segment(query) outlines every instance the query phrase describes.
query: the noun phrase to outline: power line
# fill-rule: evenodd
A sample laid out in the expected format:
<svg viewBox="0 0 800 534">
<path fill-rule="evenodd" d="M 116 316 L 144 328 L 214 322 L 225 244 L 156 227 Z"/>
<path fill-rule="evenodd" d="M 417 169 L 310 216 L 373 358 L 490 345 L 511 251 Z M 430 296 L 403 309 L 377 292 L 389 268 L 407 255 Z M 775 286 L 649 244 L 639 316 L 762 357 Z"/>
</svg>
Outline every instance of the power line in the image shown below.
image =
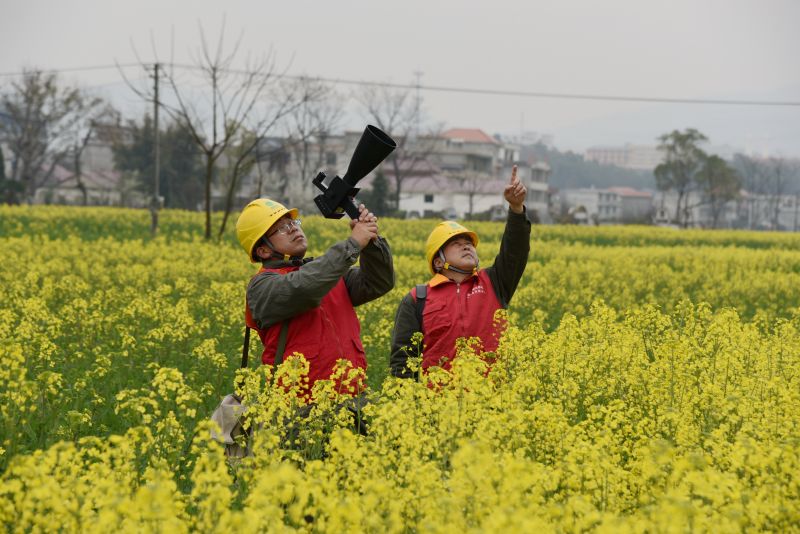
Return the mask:
<svg viewBox="0 0 800 534">
<path fill-rule="evenodd" d="M 282 74 L 275 77 L 297 80 L 310 80 L 339 85 L 367 86 L 422 91 L 493 96 L 506 96 L 528 98 L 625 102 L 681 104 L 700 105 L 725 105 L 771 107 L 800 107 L 800 101 L 779 101 L 757 100 L 688 98 L 656 97 L 629 95 L 605 95 L 585 93 L 548 92 L 534 91 L 515 91 L 494 89 L 397 83 L 313 76 L 292 75 Z M 60 73 L 138 67 L 145 67 L 141 63 L 106 65 L 57 69 L 40 70 L 45 73 Z M 169 67 L 195 70 L 201 70 L 200 66 L 172 63 Z M 25 72 L 0 72 L 0 77 L 19 76 Z M 226 69 L 226 72 L 242 74 L 253 74 L 248 70 Z"/>
<path fill-rule="evenodd" d="M 423 85 L 390 83 L 314 77 L 310 79 L 337 84 L 348 84 L 373 86 L 404 89 L 418 89 L 428 91 L 486 95 L 560 99 L 636 102 L 657 103 L 731 105 L 762 106 L 787 106 L 800 107 L 800 101 L 769 101 L 747 100 L 701 99 L 604 95 L 569 93 L 522 91 L 510 91 L 504 90 Z M 303 78 L 299 76 L 295 78 Z"/>
<path fill-rule="evenodd" d="M 368 86 L 427 91 L 485 95 L 561 99 L 632 102 L 682 104 L 734 105 L 755 106 L 800 107 L 800 101 L 776 101 L 712 99 L 627 96 L 549 92 L 515 91 L 447 86 L 440 86 L 416 84 L 406 84 L 337 78 L 294 75 L 282 75 L 283 78 L 299 80 L 304 79 L 336 84 Z M 196 65 L 175 64 L 172 66 L 187 69 L 200 69 Z M 247 71 L 230 69 L 229 72 L 244 74 L 251 74 Z"/>
<path fill-rule="evenodd" d="M 12 72 L 8 72 L 0 73 L 0 77 L 14 77 L 23 75 L 30 72 L 37 72 L 49 74 L 56 74 L 72 72 L 80 72 L 102 70 L 108 70 L 120 68 L 145 67 L 144 65 L 137 63 L 132 63 L 130 64 L 124 64 L 102 65 L 69 68 L 47 69 L 31 69 L 30 71 Z"/>
</svg>

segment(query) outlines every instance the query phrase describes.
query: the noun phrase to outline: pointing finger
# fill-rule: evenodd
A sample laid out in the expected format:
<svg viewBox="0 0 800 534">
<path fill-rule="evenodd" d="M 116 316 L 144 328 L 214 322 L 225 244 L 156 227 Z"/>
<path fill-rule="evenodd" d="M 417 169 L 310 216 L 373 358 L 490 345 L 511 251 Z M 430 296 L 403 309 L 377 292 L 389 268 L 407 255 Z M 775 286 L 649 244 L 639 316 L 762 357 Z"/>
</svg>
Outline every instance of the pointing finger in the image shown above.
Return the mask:
<svg viewBox="0 0 800 534">
<path fill-rule="evenodd" d="M 513 184 L 517 179 L 517 165 L 514 165 L 512 168 L 511 178 L 509 183 Z"/>
</svg>

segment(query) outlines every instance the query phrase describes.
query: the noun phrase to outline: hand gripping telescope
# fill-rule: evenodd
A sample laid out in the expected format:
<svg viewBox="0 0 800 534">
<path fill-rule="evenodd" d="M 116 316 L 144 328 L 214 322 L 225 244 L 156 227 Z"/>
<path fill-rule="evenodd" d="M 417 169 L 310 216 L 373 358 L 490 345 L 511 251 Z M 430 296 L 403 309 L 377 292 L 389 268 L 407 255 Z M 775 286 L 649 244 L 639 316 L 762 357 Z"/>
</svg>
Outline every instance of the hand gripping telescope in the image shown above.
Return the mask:
<svg viewBox="0 0 800 534">
<path fill-rule="evenodd" d="M 323 192 L 313 200 L 325 218 L 339 219 L 346 213 L 353 219 L 357 219 L 359 215 L 357 205 L 352 201 L 360 189 L 354 186 L 389 155 L 396 147 L 395 141 L 375 126 L 368 125 L 365 130 L 354 152 L 347 170 L 343 178 L 336 176 L 325 186 L 324 181 L 328 176 L 322 171 L 311 182 Z"/>
</svg>

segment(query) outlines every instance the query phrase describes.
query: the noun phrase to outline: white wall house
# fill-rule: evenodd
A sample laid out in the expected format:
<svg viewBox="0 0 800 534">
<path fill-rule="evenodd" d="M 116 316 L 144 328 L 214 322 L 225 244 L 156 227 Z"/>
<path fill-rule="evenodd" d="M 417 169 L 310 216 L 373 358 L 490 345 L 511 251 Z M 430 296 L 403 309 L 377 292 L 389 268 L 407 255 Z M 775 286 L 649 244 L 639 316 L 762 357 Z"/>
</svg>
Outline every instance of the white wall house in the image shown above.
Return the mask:
<svg viewBox="0 0 800 534">
<path fill-rule="evenodd" d="M 618 194 L 605 189 L 598 189 L 593 188 L 582 188 L 564 189 L 560 191 L 561 212 L 565 214 L 578 211 L 586 214 L 589 222 L 600 223 L 618 221 L 621 213 L 621 208 Z"/>
<path fill-rule="evenodd" d="M 761 230 L 796 231 L 800 229 L 800 195 L 793 194 L 777 195 L 754 194 L 741 190 L 739 198 L 727 202 L 715 208 L 700 192 L 693 191 L 688 194 L 688 198 L 684 205 L 688 207 L 680 219 L 676 218 L 677 194 L 673 191 L 655 193 L 654 202 L 656 224 L 705 228 L 731 228 Z M 716 214 L 716 224 L 713 218 Z"/>
<path fill-rule="evenodd" d="M 514 164 L 518 164 L 518 175 L 529 190 L 526 204 L 530 213 L 543 222 L 550 222 L 550 200 L 548 180 L 551 170 L 547 163 L 519 161 L 520 150 L 517 145 L 500 142 L 479 129 L 451 129 L 436 137 L 424 136 L 408 140 L 405 154 L 409 157 L 396 161 L 402 177 L 400 202 L 397 209 L 412 217 L 438 216 L 446 214 L 461 218 L 477 214 L 488 217 L 507 209 L 502 193 Z M 308 148 L 308 167 L 303 171 L 295 151 L 286 146 L 285 140 L 277 138 L 266 141 L 262 153 L 266 154 L 258 168 L 242 179 L 239 204 L 260 192 L 311 212 L 317 212 L 312 200 L 319 192 L 310 182 L 321 170 L 330 176 L 344 176 L 363 131 L 359 130 L 329 136 L 321 140 L 312 140 Z M 395 191 L 395 164 L 387 159 L 379 166 L 387 180 L 390 193 Z M 370 189 L 375 176 L 375 170 L 357 184 L 362 189 Z M 220 188 L 214 195 L 222 197 L 223 192 Z"/>
<path fill-rule="evenodd" d="M 531 163 L 519 161 L 514 163 L 518 166 L 518 176 L 527 189 L 526 207 L 532 220 L 544 223 L 552 223 L 552 202 L 549 184 L 549 179 L 551 172 L 550 166 L 543 162 L 535 161 Z M 500 174 L 500 180 L 507 180 L 511 173 L 511 166 L 506 166 Z"/>
<path fill-rule="evenodd" d="M 592 222 L 596 224 L 611 223 L 650 223 L 653 209 L 652 200 L 652 194 L 627 187 L 615 187 L 603 189 L 592 188 L 585 188 L 565 189 L 559 192 L 559 199 L 562 215 L 577 213 L 585 214 L 586 222 Z"/>
<path fill-rule="evenodd" d="M 471 191 L 458 191 L 461 185 L 457 179 L 443 174 L 430 176 L 409 178 L 406 183 L 400 199 L 400 210 L 405 211 L 408 218 L 429 217 L 468 219 L 480 214 L 492 220 L 504 219 L 507 207 L 503 197 L 504 182 L 497 180 L 487 180 Z"/>
<path fill-rule="evenodd" d="M 586 160 L 608 165 L 613 165 L 624 168 L 635 170 L 652 170 L 663 161 L 664 156 L 662 151 L 655 146 L 627 144 L 623 146 L 596 146 L 588 148 L 584 155 Z"/>
<path fill-rule="evenodd" d="M 72 171 L 60 166 L 56 166 L 52 174 L 41 186 L 36 189 L 33 200 L 34 204 L 55 204 L 80 205 L 109 206 L 142 207 L 147 206 L 148 196 L 137 189 L 137 184 L 125 180 L 118 171 L 103 171 L 87 170 L 82 172 L 79 180 L 77 175 Z"/>
<path fill-rule="evenodd" d="M 616 193 L 619 199 L 620 212 L 619 213 L 619 221 L 627 223 L 652 223 L 653 210 L 653 196 L 651 192 L 637 190 L 629 187 L 612 187 L 607 190 Z"/>
</svg>

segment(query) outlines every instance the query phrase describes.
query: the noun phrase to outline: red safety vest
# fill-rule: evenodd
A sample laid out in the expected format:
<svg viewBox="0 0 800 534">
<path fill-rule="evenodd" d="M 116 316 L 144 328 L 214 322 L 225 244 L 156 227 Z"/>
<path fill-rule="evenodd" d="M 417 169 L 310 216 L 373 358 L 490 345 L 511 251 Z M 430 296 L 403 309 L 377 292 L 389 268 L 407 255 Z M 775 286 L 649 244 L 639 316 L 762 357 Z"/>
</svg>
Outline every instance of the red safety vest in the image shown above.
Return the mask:
<svg viewBox="0 0 800 534">
<path fill-rule="evenodd" d="M 480 337 L 483 352 L 495 352 L 498 346 L 500 336 L 506 326 L 506 319 L 495 320 L 495 312 L 502 308 L 486 270 L 480 270 L 477 274 L 459 283 L 453 281 L 440 274 L 435 275 L 429 283 L 422 318 L 423 342 L 424 346 L 422 364 L 423 370 L 435 365 L 448 370 L 456 353 L 456 339 L 464 337 Z M 416 287 L 410 291 L 416 301 Z"/>
<path fill-rule="evenodd" d="M 289 322 L 284 353 L 284 360 L 296 352 L 302 354 L 309 362 L 308 386 L 300 395 L 310 400 L 310 393 L 316 380 L 329 379 L 338 360 L 343 359 L 350 361 L 355 369 L 366 369 L 367 364 L 363 347 L 360 338 L 360 325 L 343 278 L 322 298 L 320 305 L 288 319 Z M 282 323 L 275 324 L 260 330 L 251 314 L 249 306 L 246 305 L 246 324 L 257 331 L 263 343 L 262 364 L 273 365 Z M 336 386 L 339 393 L 346 393 L 349 386 L 354 387 L 356 395 L 366 387 L 363 381 L 344 383 L 340 381 Z M 271 272 L 283 275 L 299 268 L 295 266 L 275 269 L 262 268 L 258 273 Z"/>
</svg>

